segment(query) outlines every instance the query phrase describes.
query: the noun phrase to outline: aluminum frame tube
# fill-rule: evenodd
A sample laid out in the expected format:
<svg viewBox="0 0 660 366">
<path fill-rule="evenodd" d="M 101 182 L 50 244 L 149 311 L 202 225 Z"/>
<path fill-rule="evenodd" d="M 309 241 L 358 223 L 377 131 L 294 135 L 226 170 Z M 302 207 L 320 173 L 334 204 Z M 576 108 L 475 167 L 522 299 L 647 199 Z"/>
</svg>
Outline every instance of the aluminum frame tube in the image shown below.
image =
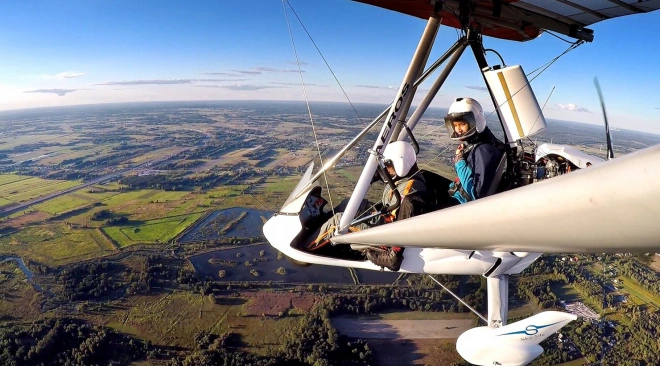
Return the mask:
<svg viewBox="0 0 660 366">
<path fill-rule="evenodd" d="M 394 126 L 390 142 L 396 141 L 397 137 L 400 133 L 402 129 L 401 122 L 405 122 L 410 108 L 419 84 L 413 82 L 413 87 L 412 87 L 406 102 L 402 107 L 395 125 Z M 429 20 L 430 23 L 432 19 L 438 23 L 437 25 L 434 24 L 435 28 L 434 32 L 429 42 L 430 45 L 422 62 L 420 63 L 415 79 L 419 80 L 420 76 L 425 72 L 424 68 L 428 61 L 439 27 L 443 19 L 432 16 Z M 429 23 L 427 27 L 431 24 Z"/>
<path fill-rule="evenodd" d="M 507 324 L 509 291 L 509 274 L 503 274 L 496 276 L 487 278 L 487 295 L 488 319 L 487 323 L 489 328 L 498 328 Z"/>
<path fill-rule="evenodd" d="M 400 115 L 401 108 L 412 100 L 410 92 L 420 72 L 419 70 L 423 67 L 438 28 L 440 24 L 439 19 L 434 15 L 429 18 L 428 22 L 399 89 L 389 111 L 388 117 L 382 128 L 364 167 L 362 172 L 340 221 L 338 232 L 342 234 L 346 233 L 350 224 L 356 216 L 357 211 L 371 184 L 372 178 L 378 165 L 378 154 L 385 149 L 392 135 L 394 125 Z"/>
<path fill-rule="evenodd" d="M 442 71 L 423 100 L 416 109 L 407 124 L 409 129 L 412 131 L 415 127 L 442 86 L 460 58 L 468 44 L 467 40 L 464 40 L 463 43 L 459 44 L 448 63 Z M 407 136 L 407 131 L 404 130 L 398 138 L 399 141 L 404 140 Z"/>
<path fill-rule="evenodd" d="M 479 68 L 485 84 L 487 88 L 492 101 L 495 108 L 495 112 L 497 115 L 503 132 L 507 130 L 504 124 L 501 116 L 499 111 L 498 104 L 490 87 L 487 81 L 484 73 L 484 69 L 489 67 L 488 63 L 483 52 L 483 43 L 478 39 L 479 35 L 475 33 L 471 33 L 471 37 L 469 37 L 469 44 L 471 47 Z M 515 141 L 509 141 L 505 132 L 504 135 L 504 143 L 509 144 L 515 143 Z"/>
<path fill-rule="evenodd" d="M 303 194 L 308 191 L 315 181 L 316 181 L 320 178 L 322 174 L 328 170 L 350 149 L 369 131 L 386 115 L 389 110 L 389 106 L 361 132 L 357 137 L 352 140 L 334 156 L 324 164 L 324 165 L 311 179 L 307 186 L 298 193 L 294 199 L 298 198 Z M 415 89 L 422 83 L 440 66 L 450 57 L 452 56 L 461 45 L 462 42 L 466 42 L 467 38 L 462 36 L 458 41 L 454 43 L 451 47 L 426 70 L 418 78 L 413 85 Z"/>
</svg>

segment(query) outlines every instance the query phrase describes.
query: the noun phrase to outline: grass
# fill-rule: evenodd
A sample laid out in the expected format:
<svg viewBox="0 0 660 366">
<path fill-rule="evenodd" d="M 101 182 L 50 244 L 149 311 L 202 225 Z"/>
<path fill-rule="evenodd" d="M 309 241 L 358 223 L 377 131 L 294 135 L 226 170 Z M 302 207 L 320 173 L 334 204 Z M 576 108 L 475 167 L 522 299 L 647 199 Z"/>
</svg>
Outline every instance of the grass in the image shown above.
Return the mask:
<svg viewBox="0 0 660 366">
<path fill-rule="evenodd" d="M 172 216 L 143 222 L 138 225 L 112 226 L 103 228 L 102 231 L 121 247 L 142 243 L 165 243 L 172 239 L 187 227 L 195 222 L 203 213 L 199 212 L 194 214 Z"/>
<path fill-rule="evenodd" d="M 95 239 L 98 234 L 94 233 L 94 229 L 69 229 L 65 224 L 45 224 L 38 227 L 28 227 L 8 237 L 0 238 L 0 252 L 11 252 L 46 264 L 55 265 L 64 264 L 99 255 L 109 248 L 101 242 L 100 246 Z"/>
<path fill-rule="evenodd" d="M 477 317 L 471 313 L 458 313 L 436 312 L 407 311 L 403 312 L 389 312 L 379 313 L 375 315 L 375 318 L 385 320 L 438 320 L 461 319 L 471 319 Z"/>
<path fill-rule="evenodd" d="M 622 276 L 618 278 L 624 282 L 617 284 L 617 287 L 622 288 L 631 295 L 638 299 L 634 302 L 641 302 L 640 305 L 649 304 L 653 306 L 657 309 L 660 309 L 660 300 L 657 295 L 651 293 L 642 288 L 632 279 L 628 277 Z"/>
<path fill-rule="evenodd" d="M 13 174 L 0 174 L 0 186 L 19 181 L 32 178 L 32 177 L 28 176 L 24 176 Z"/>
<path fill-rule="evenodd" d="M 270 350 L 275 349 L 279 349 L 281 342 L 287 331 L 296 325 L 299 320 L 297 317 L 287 317 L 278 319 L 257 317 L 242 317 L 229 315 L 227 322 L 227 330 L 241 335 L 241 340 L 249 346 L 247 351 L 261 355 L 268 355 Z M 220 323 L 221 325 L 219 330 L 223 328 L 224 323 Z"/>
<path fill-rule="evenodd" d="M 131 299 L 131 307 L 124 311 L 117 311 L 113 320 L 107 323 L 116 329 L 120 329 L 136 336 L 150 340 L 155 343 L 169 346 L 194 347 L 194 336 L 198 331 L 203 331 L 221 334 L 228 329 L 226 325 L 228 317 L 239 316 L 242 310 L 242 305 L 220 305 L 212 303 L 207 296 L 203 296 L 197 293 L 181 292 L 174 293 L 135 297 Z"/>
<path fill-rule="evenodd" d="M 589 360 L 583 357 L 583 358 L 578 359 L 564 363 L 558 364 L 554 366 L 581 366 L 590 364 Z"/>
<path fill-rule="evenodd" d="M 0 197 L 0 207 L 6 205 L 13 203 L 13 202 L 9 200 L 2 197 Z"/>
<path fill-rule="evenodd" d="M 568 302 L 572 302 L 583 301 L 584 298 L 575 288 L 568 284 L 562 284 L 559 283 L 551 285 L 551 291 L 559 298 L 564 301 Z"/>
<path fill-rule="evenodd" d="M 653 255 L 653 257 L 650 262 L 649 266 L 656 271 L 660 271 L 660 256 L 656 255 Z"/>
<path fill-rule="evenodd" d="M 187 292 L 173 292 L 173 293 L 143 296 L 136 296 L 129 299 L 124 309 L 116 311 L 106 325 L 116 330 L 149 340 L 156 344 L 179 347 L 194 348 L 194 335 L 200 331 L 220 335 L 231 332 L 239 334 L 246 347 L 245 351 L 263 355 L 278 349 L 286 331 L 296 324 L 298 317 L 266 318 L 255 316 L 244 316 L 244 304 L 246 300 L 239 298 L 219 298 L 213 303 L 208 296 Z"/>
<path fill-rule="evenodd" d="M 83 189 L 82 189 L 72 193 L 68 196 L 70 196 L 86 200 L 89 202 L 100 202 L 120 193 L 118 192 L 106 191 L 95 193 L 90 193 L 89 190 L 98 190 L 101 188 L 95 187 L 88 187 Z"/>
<path fill-rule="evenodd" d="M 542 311 L 534 305 L 530 303 L 527 303 L 519 307 L 514 308 L 510 308 L 508 314 L 508 319 L 518 318 L 523 317 L 528 317 L 538 313 Z"/>
<path fill-rule="evenodd" d="M 46 180 L 44 179 L 31 177 L 29 178 L 2 185 L 0 185 L 0 197 L 3 197 L 13 202 L 23 202 L 75 186 L 80 184 L 80 182 L 55 180 Z"/>
<path fill-rule="evenodd" d="M 90 204 L 90 201 L 71 195 L 73 194 L 68 194 L 47 201 L 38 205 L 34 206 L 37 210 L 48 213 L 52 215 L 56 215 L 60 213 L 66 212 Z"/>
<path fill-rule="evenodd" d="M 239 196 L 247 189 L 248 185 L 233 185 L 231 186 L 226 186 L 218 187 L 208 191 L 209 198 L 219 198 Z"/>
</svg>

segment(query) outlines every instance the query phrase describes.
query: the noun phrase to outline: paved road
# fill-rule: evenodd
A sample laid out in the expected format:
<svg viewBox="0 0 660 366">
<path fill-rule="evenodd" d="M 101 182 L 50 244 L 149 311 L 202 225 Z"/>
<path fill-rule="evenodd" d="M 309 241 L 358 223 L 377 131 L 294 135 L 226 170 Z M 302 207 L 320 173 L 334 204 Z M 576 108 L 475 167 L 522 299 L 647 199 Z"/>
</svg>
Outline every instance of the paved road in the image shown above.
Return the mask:
<svg viewBox="0 0 660 366">
<path fill-rule="evenodd" d="M 333 318 L 331 321 L 334 327 L 342 334 L 351 337 L 370 339 L 456 339 L 464 332 L 474 326 L 474 320 L 468 319 L 434 320 L 365 320 L 349 318 Z"/>
</svg>

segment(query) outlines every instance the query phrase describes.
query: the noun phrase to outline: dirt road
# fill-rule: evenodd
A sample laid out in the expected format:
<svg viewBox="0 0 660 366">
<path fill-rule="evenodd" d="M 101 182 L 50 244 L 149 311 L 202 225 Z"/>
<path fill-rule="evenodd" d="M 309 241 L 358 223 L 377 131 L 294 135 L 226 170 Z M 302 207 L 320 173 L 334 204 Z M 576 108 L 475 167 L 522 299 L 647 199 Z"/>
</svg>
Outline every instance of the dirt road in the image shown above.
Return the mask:
<svg viewBox="0 0 660 366">
<path fill-rule="evenodd" d="M 349 318 L 334 318 L 332 321 L 333 326 L 342 334 L 347 336 L 368 339 L 456 339 L 464 332 L 474 326 L 474 320 L 468 319 L 434 320 L 365 320 Z"/>
</svg>

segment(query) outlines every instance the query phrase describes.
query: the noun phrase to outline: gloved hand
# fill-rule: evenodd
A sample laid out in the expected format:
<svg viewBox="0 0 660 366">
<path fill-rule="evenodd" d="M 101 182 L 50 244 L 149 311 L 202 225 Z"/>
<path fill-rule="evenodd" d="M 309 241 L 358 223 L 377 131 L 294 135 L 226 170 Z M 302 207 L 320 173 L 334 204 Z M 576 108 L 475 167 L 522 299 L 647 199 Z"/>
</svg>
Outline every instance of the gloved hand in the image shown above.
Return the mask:
<svg viewBox="0 0 660 366">
<path fill-rule="evenodd" d="M 462 143 L 460 144 L 459 144 L 456 150 L 455 155 L 453 160 L 454 164 L 458 163 L 461 160 L 465 160 L 465 157 L 463 153 L 464 149 L 464 145 Z"/>
</svg>

